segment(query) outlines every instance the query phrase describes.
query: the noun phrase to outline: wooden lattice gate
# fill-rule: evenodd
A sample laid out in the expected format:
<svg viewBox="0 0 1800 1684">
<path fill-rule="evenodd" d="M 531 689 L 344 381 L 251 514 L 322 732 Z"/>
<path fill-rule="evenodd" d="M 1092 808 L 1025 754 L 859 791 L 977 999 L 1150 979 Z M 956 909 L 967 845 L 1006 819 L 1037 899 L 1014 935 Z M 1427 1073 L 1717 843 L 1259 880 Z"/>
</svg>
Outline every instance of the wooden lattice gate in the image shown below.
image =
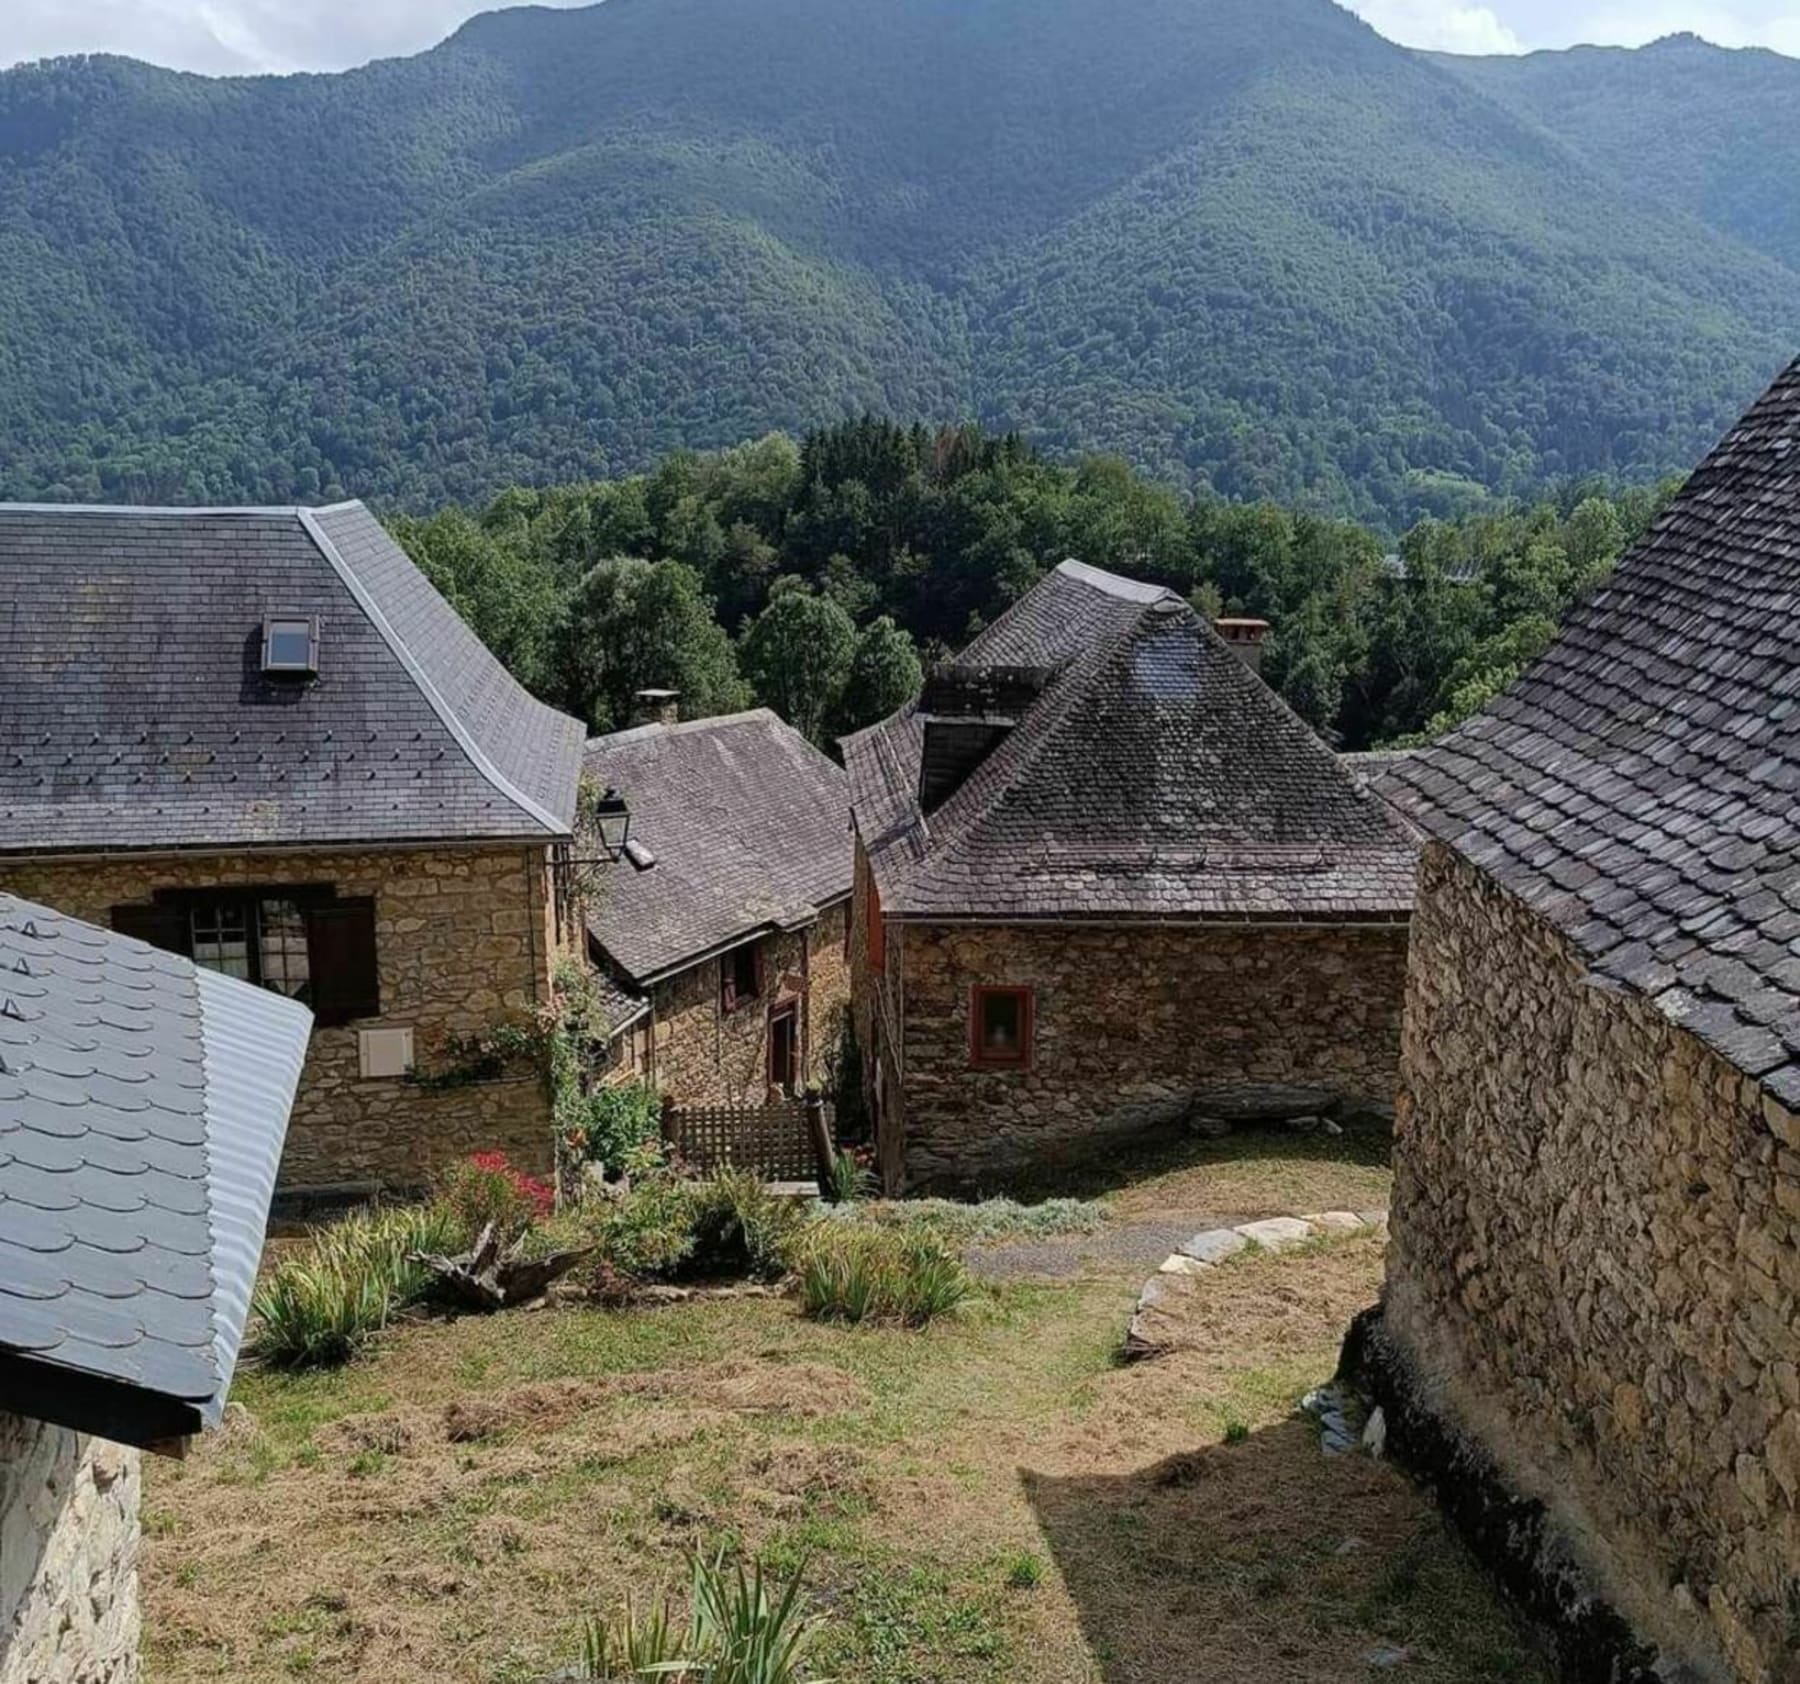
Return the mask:
<svg viewBox="0 0 1800 1684">
<path fill-rule="evenodd" d="M 820 1144 L 828 1151 L 831 1134 L 830 1108 L 819 1099 L 801 1099 L 756 1106 L 727 1104 L 680 1106 L 666 1100 L 663 1111 L 663 1137 L 678 1159 L 702 1174 L 726 1167 L 748 1170 L 770 1181 L 815 1181 L 821 1176 Z"/>
</svg>

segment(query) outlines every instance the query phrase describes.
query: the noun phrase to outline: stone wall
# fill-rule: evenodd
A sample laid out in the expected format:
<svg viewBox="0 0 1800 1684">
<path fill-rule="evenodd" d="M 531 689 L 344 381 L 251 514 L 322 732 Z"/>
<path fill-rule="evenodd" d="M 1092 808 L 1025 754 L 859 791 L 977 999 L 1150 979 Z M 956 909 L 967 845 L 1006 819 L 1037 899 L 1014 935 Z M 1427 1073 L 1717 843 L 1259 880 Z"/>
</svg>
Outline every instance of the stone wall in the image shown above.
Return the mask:
<svg viewBox="0 0 1800 1684">
<path fill-rule="evenodd" d="M 405 1187 L 420 1184 L 445 1164 L 474 1151 L 502 1148 L 521 1166 L 543 1174 L 552 1157 L 548 1099 L 535 1072 L 437 1092 L 402 1079 L 364 1080 L 360 1075 L 358 1029 L 378 1026 L 413 1027 L 419 1066 L 430 1069 L 447 1034 L 475 1032 L 528 1015 L 549 998 L 556 927 L 549 861 L 543 848 L 506 846 L 293 855 L 242 852 L 229 856 L 171 856 L 86 863 L 0 861 L 0 887 L 106 927 L 114 905 L 148 901 L 157 889 L 274 884 L 332 884 L 340 896 L 374 897 L 382 1016 L 350 1025 L 315 1027 L 292 1118 L 281 1173 L 282 1191 L 379 1182 Z"/>
<path fill-rule="evenodd" d="M 140 1453 L 45 1423 L 0 1412 L 0 1684 L 126 1684 L 138 1676 L 139 1609 L 137 1567 L 139 1533 Z"/>
<path fill-rule="evenodd" d="M 1168 1121 L 1233 1089 L 1314 1088 L 1345 1098 L 1386 1103 L 1396 1090 L 1407 942 L 1405 926 L 1274 926 L 1255 928 L 1193 925 L 946 927 L 890 922 L 886 939 L 888 1021 L 900 1024 L 898 1053 L 884 1034 L 887 1114 L 882 1123 L 884 1156 L 900 1151 L 906 1186 L 974 1183 L 1012 1169 L 1088 1155 L 1108 1140 Z M 970 1067 L 972 991 L 977 985 L 1027 987 L 1034 991 L 1034 1044 L 1028 1069 L 987 1070 Z"/>
<path fill-rule="evenodd" d="M 1522 1495 L 1545 1502 L 1583 1564 L 1637 1631 L 1705 1678 L 1800 1678 L 1800 1348 L 1794 1335 L 1800 1282 L 1800 1119 L 1761 1097 L 1756 1086 L 1640 999 L 1592 979 L 1562 936 L 1448 850 L 1434 845 L 1423 861 L 1415 917 L 1385 1324 L 1449 1421 L 1482 1443 Z"/>
<path fill-rule="evenodd" d="M 727 1012 L 723 1004 L 724 969 L 731 957 L 709 959 L 653 987 L 652 1074 L 655 1084 L 682 1104 L 762 1104 L 767 1098 L 770 1013 L 791 1004 L 798 1010 L 801 1070 L 808 1083 L 826 1080 L 848 1005 L 849 978 L 845 957 L 847 907 L 829 907 L 815 924 L 801 931 L 772 934 L 758 943 L 763 983 L 760 994 Z"/>
</svg>

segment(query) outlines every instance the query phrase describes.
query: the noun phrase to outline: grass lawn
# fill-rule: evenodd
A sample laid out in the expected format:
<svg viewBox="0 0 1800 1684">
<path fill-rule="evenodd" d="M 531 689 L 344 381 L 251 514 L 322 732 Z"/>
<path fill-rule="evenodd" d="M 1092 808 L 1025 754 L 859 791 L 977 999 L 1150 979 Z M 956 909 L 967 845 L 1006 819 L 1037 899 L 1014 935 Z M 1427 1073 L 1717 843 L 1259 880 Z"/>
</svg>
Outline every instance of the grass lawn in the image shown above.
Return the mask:
<svg viewBox="0 0 1800 1684">
<path fill-rule="evenodd" d="M 681 1580 L 684 1552 L 735 1541 L 784 1566 L 805 1559 L 814 1596 L 831 1617 L 817 1670 L 850 1684 L 1308 1682 L 1387 1677 L 1473 1684 L 1544 1677 L 1506 1616 L 1419 1497 L 1390 1469 L 1362 1458 L 1324 1458 L 1293 1404 L 1332 1369 L 1344 1324 L 1376 1295 L 1380 1242 L 1365 1235 L 1295 1255 L 1237 1259 L 1200 1285 L 1189 1350 L 1130 1369 L 1114 1358 L 1144 1268 L 1095 1260 L 1071 1281 L 1001 1283 L 955 1320 L 922 1333 L 816 1326 L 783 1298 L 697 1301 L 649 1311 L 564 1309 L 401 1327 L 368 1359 L 333 1375 L 240 1377 L 230 1425 L 181 1463 L 152 1459 L 146 1474 L 144 1583 L 148 1679 L 523 1681 L 572 1659 L 582 1618 Z M 1228 1205 L 1295 1210 L 1385 1204 L 1384 1171 L 1341 1143 L 1267 1143 L 1264 1172 L 1307 1195 L 1272 1205 L 1257 1193 L 1257 1147 L 1234 1139 L 1152 1166 L 1112 1198 L 1119 1213 Z M 1367 1659 L 1384 1648 L 1410 1651 L 1391 1672 Z"/>
</svg>

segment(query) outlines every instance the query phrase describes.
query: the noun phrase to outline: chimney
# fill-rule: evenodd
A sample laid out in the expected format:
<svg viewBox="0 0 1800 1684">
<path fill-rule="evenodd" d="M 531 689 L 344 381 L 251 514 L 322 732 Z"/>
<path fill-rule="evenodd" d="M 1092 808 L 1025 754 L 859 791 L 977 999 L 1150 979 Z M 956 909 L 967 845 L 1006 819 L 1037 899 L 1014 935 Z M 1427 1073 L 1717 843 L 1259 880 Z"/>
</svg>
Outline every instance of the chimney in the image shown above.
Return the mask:
<svg viewBox="0 0 1800 1684">
<path fill-rule="evenodd" d="M 634 727 L 653 724 L 665 726 L 678 724 L 680 692 L 674 690 L 648 688 L 635 692 L 632 722 Z"/>
<path fill-rule="evenodd" d="M 1237 656 L 1250 671 L 1259 675 L 1264 641 L 1270 627 L 1269 622 L 1260 619 L 1238 618 L 1221 618 L 1215 621 L 1215 629 Z"/>
</svg>

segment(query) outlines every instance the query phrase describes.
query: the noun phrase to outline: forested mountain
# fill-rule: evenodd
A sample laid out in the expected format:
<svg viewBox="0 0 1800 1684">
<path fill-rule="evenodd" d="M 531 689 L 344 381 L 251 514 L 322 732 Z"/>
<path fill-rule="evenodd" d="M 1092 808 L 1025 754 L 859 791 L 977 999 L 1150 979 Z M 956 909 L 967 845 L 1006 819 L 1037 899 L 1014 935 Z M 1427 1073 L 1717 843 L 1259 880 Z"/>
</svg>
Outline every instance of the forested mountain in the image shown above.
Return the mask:
<svg viewBox="0 0 1800 1684">
<path fill-rule="evenodd" d="M 1586 472 L 1640 479 L 1690 463 L 1800 343 L 1800 178 L 1772 160 L 1766 192 L 1727 215 L 1707 169 L 1711 132 L 1663 133 L 1649 169 L 1623 168 L 1635 95 L 1595 91 L 1592 122 L 1554 126 L 1545 112 L 1573 97 L 1393 47 L 1329 0 L 614 0 L 589 10 L 492 13 L 427 54 L 338 75 L 214 81 L 101 57 L 0 73 L 0 495 L 195 500 L 371 495 L 396 508 L 641 468 L 675 445 L 707 447 L 868 411 L 984 421 L 1060 453 L 1112 449 L 1174 484 L 1358 515 L 1388 526 Z M 1732 119 L 1749 152 L 1792 129 L 1789 87 L 1757 57 L 1702 52 L 1695 106 Z"/>
<path fill-rule="evenodd" d="M 1720 50 L 1691 35 L 1678 35 L 1639 50 L 1587 47 L 1515 57 L 1463 58 L 1442 55 L 1435 62 L 1544 130 L 1590 166 L 1627 188 L 1682 210 L 1792 267 L 1800 268 L 1800 214 L 1796 214 L 1796 183 L 1800 181 L 1800 61 L 1767 50 Z"/>
</svg>

